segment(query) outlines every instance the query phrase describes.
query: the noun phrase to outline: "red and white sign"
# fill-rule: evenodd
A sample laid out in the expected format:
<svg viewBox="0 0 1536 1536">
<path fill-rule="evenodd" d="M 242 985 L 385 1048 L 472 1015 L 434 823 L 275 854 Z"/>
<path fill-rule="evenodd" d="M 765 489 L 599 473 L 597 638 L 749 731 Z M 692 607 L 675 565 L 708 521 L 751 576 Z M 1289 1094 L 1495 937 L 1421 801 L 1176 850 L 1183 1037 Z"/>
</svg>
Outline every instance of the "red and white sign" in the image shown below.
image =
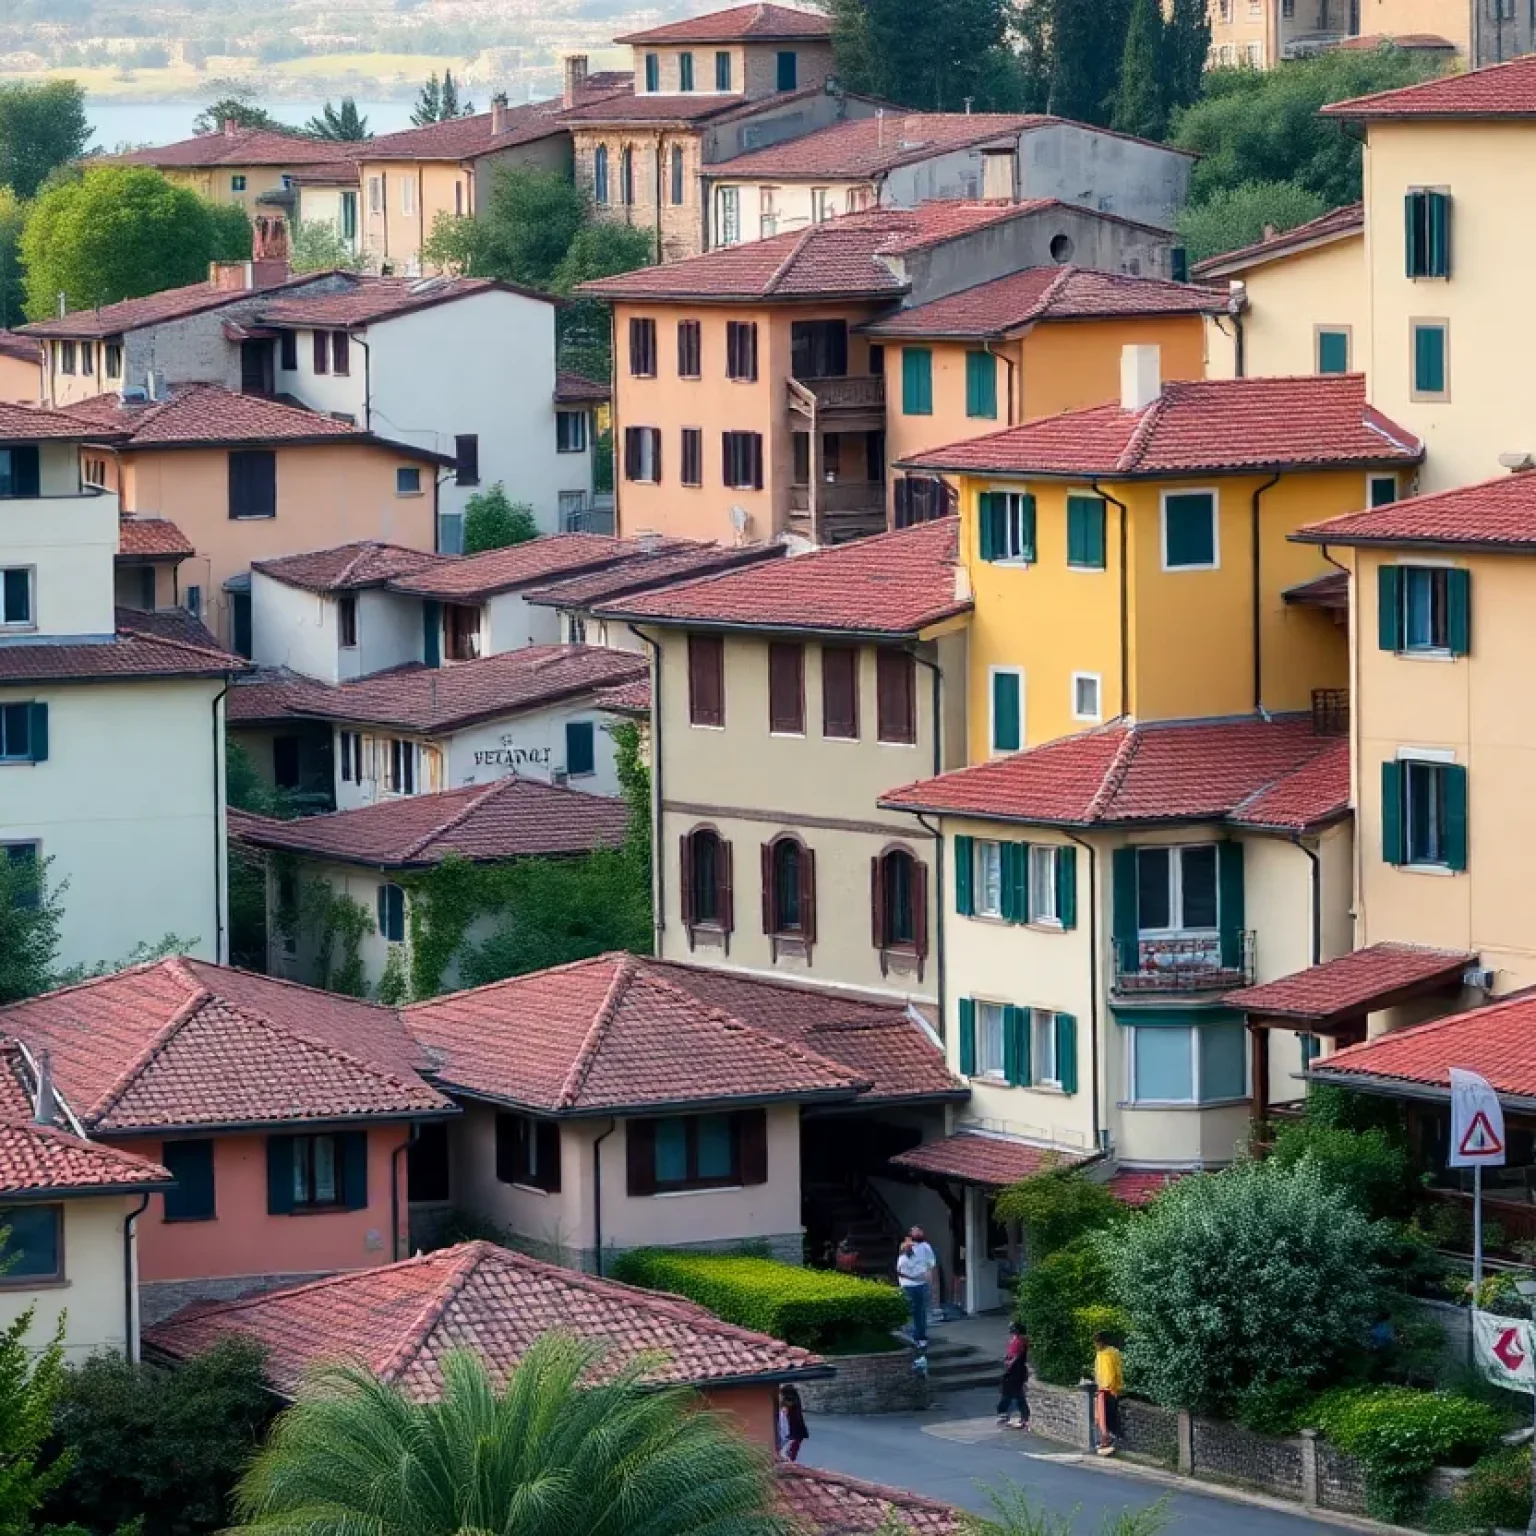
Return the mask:
<svg viewBox="0 0 1536 1536">
<path fill-rule="evenodd" d="M 1536 1390 L 1536 1365 L 1533 1361 L 1531 1324 L 1482 1312 L 1472 1312 L 1475 1357 L 1479 1368 L 1491 1383 L 1508 1389 L 1530 1393 Z"/>
<path fill-rule="evenodd" d="M 1506 1160 L 1504 1119 L 1502 1107 L 1494 1089 L 1481 1075 L 1465 1069 L 1453 1068 L 1449 1072 L 1451 1093 L 1451 1136 L 1448 1163 L 1450 1167 L 1502 1166 Z"/>
</svg>

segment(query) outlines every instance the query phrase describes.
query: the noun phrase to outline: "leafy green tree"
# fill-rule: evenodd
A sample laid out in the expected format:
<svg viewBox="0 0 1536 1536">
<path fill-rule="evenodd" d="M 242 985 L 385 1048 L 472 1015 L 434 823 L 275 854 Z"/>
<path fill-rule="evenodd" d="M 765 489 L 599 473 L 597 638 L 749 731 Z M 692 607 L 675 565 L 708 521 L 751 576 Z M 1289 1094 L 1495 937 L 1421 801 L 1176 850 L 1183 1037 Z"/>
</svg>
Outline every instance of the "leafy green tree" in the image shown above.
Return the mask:
<svg viewBox="0 0 1536 1536">
<path fill-rule="evenodd" d="M 83 89 L 73 80 L 57 80 L 41 84 L 13 83 L 0 86 L 0 184 L 9 186 L 22 201 L 35 196 L 52 170 L 82 157 L 91 139 L 85 113 Z"/>
<path fill-rule="evenodd" d="M 236 1496 L 243 1529 L 272 1536 L 351 1536 L 360 1531 L 416 1536 L 455 1536 L 468 1531 L 514 1531 L 520 1536 L 634 1536 L 645 1531 L 685 1536 L 779 1536 L 786 1527 L 772 1509 L 771 1479 L 764 1459 L 721 1414 L 702 1411 L 692 1391 L 648 1388 L 635 1365 L 588 1385 L 600 1352 L 557 1334 L 537 1340 L 500 1390 L 477 1355 L 456 1352 L 443 1361 L 444 1401 L 425 1405 L 354 1366 L 331 1371 L 281 1416 Z"/>
<path fill-rule="evenodd" d="M 35 996 L 49 989 L 58 955 L 64 911 L 62 900 L 64 885 L 52 886 L 47 878 L 52 859 L 13 861 L 0 859 L 0 1005 Z"/>
<path fill-rule="evenodd" d="M 1002 1190 L 996 1200 L 996 1217 L 1003 1222 L 1017 1222 L 1023 1227 L 1030 1264 L 1037 1264 L 1088 1233 L 1109 1227 L 1127 1215 L 1127 1208 L 1111 1194 L 1106 1185 L 1088 1178 L 1080 1169 L 1068 1165 L 1051 1168 Z"/>
<path fill-rule="evenodd" d="M 1166 103 L 1173 108 L 1187 107 L 1200 98 L 1211 41 L 1210 10 L 1208 0 L 1172 0 L 1164 35 L 1165 55 L 1163 77 Z"/>
<path fill-rule="evenodd" d="M 209 261 L 244 261 L 251 259 L 253 230 L 250 218 L 243 207 L 235 203 L 219 203 L 204 200 L 210 224 Z"/>
<path fill-rule="evenodd" d="M 281 122 L 256 102 L 254 88 L 236 85 L 231 86 L 227 93 L 205 106 L 193 120 L 194 135 L 209 135 L 223 132 L 226 124 L 232 123 L 239 129 L 255 129 L 291 133 L 295 132 L 291 125 Z"/>
<path fill-rule="evenodd" d="M 1306 1158 L 1291 1167 L 1270 1160 L 1237 1165 L 1221 1173 L 1171 1185 L 1140 1217 L 1096 1239 L 1114 1296 L 1130 1320 L 1125 1366 L 1137 1389 L 1164 1405 L 1231 1417 L 1251 1395 L 1327 1383 L 1358 1361 L 1365 1327 L 1379 1314 L 1389 1290 L 1377 1260 L 1379 1236 L 1352 1196 L 1339 1189 L 1314 1159 Z"/>
<path fill-rule="evenodd" d="M 254 1455 L 273 1412 L 272 1399 L 263 1382 L 261 1350 L 243 1340 L 223 1343 L 173 1370 L 102 1355 L 64 1373 L 58 1398 L 57 1437 L 68 1453 L 67 1470 L 45 1505 L 48 1521 L 96 1532 L 123 1532 L 142 1520 L 142 1536 L 205 1536 L 228 1525 L 232 1490 Z"/>
<path fill-rule="evenodd" d="M 589 216 L 581 194 L 567 178 L 555 172 L 522 169 L 497 171 L 483 215 L 473 219 L 438 215 L 422 254 L 431 263 L 466 275 L 491 277 L 545 289 L 553 287 L 555 275 Z"/>
<path fill-rule="evenodd" d="M 305 131 L 313 137 L 326 140 L 351 142 L 367 140 L 372 136 L 369 130 L 367 119 L 360 114 L 353 96 L 343 96 L 338 109 L 327 100 L 318 116 L 312 117 L 306 125 Z"/>
<path fill-rule="evenodd" d="M 1327 210 L 1323 199 L 1314 192 L 1293 182 L 1250 182 L 1229 190 L 1219 190 L 1202 203 L 1182 209 L 1176 221 L 1177 231 L 1192 261 L 1197 261 L 1254 243 L 1265 237 L 1266 229 L 1282 232 L 1321 216 Z"/>
<path fill-rule="evenodd" d="M 576 293 L 579 284 L 651 265 L 655 258 L 654 241 L 646 231 L 628 226 L 588 221 L 577 231 L 554 273 L 553 290 L 568 301 L 556 316 L 560 365 L 591 379 L 606 380 L 611 376 L 611 322 L 608 304 Z"/>
<path fill-rule="evenodd" d="M 71 308 L 106 304 L 197 281 L 206 274 L 209 261 L 232 249 L 234 219 L 149 167 L 113 165 L 94 167 L 77 178 L 61 181 L 44 191 L 32 205 L 20 242 L 26 273 L 27 314 L 34 320 L 54 314 L 61 293 Z M 246 225 L 243 250 L 249 255 L 249 229 Z"/>
<path fill-rule="evenodd" d="M 35 1316 L 30 1307 L 0 1333 L 0 1532 L 7 1536 L 26 1536 L 36 1528 L 36 1514 L 70 1469 L 70 1455 L 48 1457 L 47 1450 L 53 1435 L 55 1412 L 64 1381 L 62 1320 L 51 1342 L 36 1354 L 26 1342 Z"/>
<path fill-rule="evenodd" d="M 20 251 L 21 235 L 25 225 L 27 210 L 9 187 L 0 186 L 0 328 L 9 328 L 20 323 L 24 317 L 24 275 Z"/>
<path fill-rule="evenodd" d="M 511 502 L 501 481 L 469 497 L 465 504 L 463 552 L 468 555 L 527 542 L 538 535 L 537 524 L 531 504 Z"/>
<path fill-rule="evenodd" d="M 1164 91 L 1164 74 L 1168 51 L 1161 0 L 1133 0 L 1115 98 L 1112 126 L 1118 131 L 1151 139 L 1161 139 L 1167 126 L 1167 108 Z"/>
<path fill-rule="evenodd" d="M 1109 1272 L 1096 1233 L 1090 1233 L 1028 1266 L 1016 1292 L 1016 1314 L 1028 1331 L 1031 1342 L 1031 1369 L 1043 1380 L 1059 1385 L 1076 1385 L 1092 1362 L 1092 1337 L 1095 1331 L 1122 1333 L 1125 1319 L 1113 1306 Z"/>
<path fill-rule="evenodd" d="M 418 127 L 473 114 L 473 103 L 467 100 L 460 104 L 457 85 L 450 70 L 445 70 L 440 83 L 435 71 L 421 88 L 411 115 L 411 122 Z"/>
<path fill-rule="evenodd" d="M 1049 5 L 1052 66 L 1049 110 L 1056 115 L 1077 121 L 1109 126 L 1129 24 L 1130 0 L 1039 0 Z"/>
<path fill-rule="evenodd" d="M 351 271 L 360 270 L 362 264 L 360 256 L 341 235 L 334 223 L 322 220 L 301 220 L 291 230 L 289 252 L 290 267 L 295 272 L 344 270 Z"/>
</svg>

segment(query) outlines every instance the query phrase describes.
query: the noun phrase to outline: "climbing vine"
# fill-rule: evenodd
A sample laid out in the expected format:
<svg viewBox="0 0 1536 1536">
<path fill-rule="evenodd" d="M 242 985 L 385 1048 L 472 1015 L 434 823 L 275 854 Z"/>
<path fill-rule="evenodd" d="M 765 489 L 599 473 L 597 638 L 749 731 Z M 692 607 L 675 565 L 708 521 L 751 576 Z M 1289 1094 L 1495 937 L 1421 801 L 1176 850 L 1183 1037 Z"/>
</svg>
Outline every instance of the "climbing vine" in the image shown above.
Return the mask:
<svg viewBox="0 0 1536 1536">
<path fill-rule="evenodd" d="M 460 949 L 472 924 L 482 915 L 501 915 L 510 909 L 516 897 L 516 863 L 476 864 L 451 853 L 433 868 L 401 878 L 408 892 L 410 938 L 409 995 L 419 1000 L 439 993 L 447 968 Z"/>
<path fill-rule="evenodd" d="M 368 987 L 361 949 L 363 939 L 376 930 L 373 916 L 365 905 L 333 889 L 327 881 L 317 878 L 297 879 L 297 861 L 290 855 L 275 852 L 271 857 L 278 876 L 277 890 L 293 892 L 290 902 L 280 901 L 275 914 L 278 933 L 286 938 L 304 938 L 313 945 L 314 962 L 313 984 L 322 989 L 355 997 L 367 996 Z"/>
</svg>

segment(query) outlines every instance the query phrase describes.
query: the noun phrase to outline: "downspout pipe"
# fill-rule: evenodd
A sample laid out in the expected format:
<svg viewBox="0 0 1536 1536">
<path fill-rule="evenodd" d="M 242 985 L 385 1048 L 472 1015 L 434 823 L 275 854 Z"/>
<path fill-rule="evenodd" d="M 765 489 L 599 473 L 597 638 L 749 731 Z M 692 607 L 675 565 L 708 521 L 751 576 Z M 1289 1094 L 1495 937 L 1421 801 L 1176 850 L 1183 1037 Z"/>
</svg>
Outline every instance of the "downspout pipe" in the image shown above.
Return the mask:
<svg viewBox="0 0 1536 1536">
<path fill-rule="evenodd" d="M 630 622 L 626 627 L 652 654 L 652 693 L 650 761 L 652 812 L 652 841 L 653 927 L 655 952 L 660 955 L 661 937 L 665 927 L 665 852 L 662 839 L 663 799 L 662 704 L 662 662 L 660 644 Z"/>
<path fill-rule="evenodd" d="M 124 1246 L 123 1255 L 124 1314 L 125 1335 L 124 1346 L 126 1359 L 131 1365 L 136 1359 L 136 1337 L 137 1289 L 135 1283 L 134 1247 L 136 1222 L 147 1208 L 150 1200 L 150 1192 L 141 1193 L 138 1205 L 126 1214 L 123 1229 Z"/>
<path fill-rule="evenodd" d="M 349 333 L 351 344 L 360 348 L 364 356 L 364 398 L 363 427 L 365 431 L 371 431 L 371 347 L 364 337 Z"/>
<path fill-rule="evenodd" d="M 1006 395 L 1006 425 L 1010 427 L 1017 424 L 1015 406 L 1016 365 L 1013 359 L 1005 354 L 994 352 L 991 340 L 986 338 L 983 342 L 983 350 L 986 354 L 1003 363 L 1006 369 L 1007 378 Z"/>
<path fill-rule="evenodd" d="M 401 1159 L 420 1138 L 420 1127 L 418 1123 L 412 1122 L 407 1138 L 394 1151 L 391 1158 L 391 1243 L 390 1248 L 392 1260 L 397 1261 L 406 1256 L 400 1252 L 400 1219 L 402 1203 Z M 409 1246 L 409 1237 L 407 1236 L 407 1253 Z"/>
<path fill-rule="evenodd" d="M 1253 712 L 1266 720 L 1270 718 L 1263 702 L 1261 520 L 1261 502 L 1263 495 L 1280 481 L 1282 474 L 1277 471 L 1263 484 L 1255 488 L 1252 494 L 1250 522 L 1251 544 L 1251 595 Z"/>
<path fill-rule="evenodd" d="M 934 925 L 935 981 L 937 996 L 937 1031 L 942 1042 L 947 1040 L 946 977 L 947 973 L 945 935 L 945 847 L 941 829 L 928 821 L 924 813 L 915 812 L 915 820 L 932 836 L 934 847 L 934 881 L 935 921 Z"/>
<path fill-rule="evenodd" d="M 595 1273 L 601 1279 L 604 1274 L 602 1207 L 602 1145 L 617 1127 L 617 1117 L 610 1116 L 608 1127 L 593 1141 L 593 1198 L 594 1220 L 594 1255 Z"/>
<path fill-rule="evenodd" d="M 220 737 L 221 707 L 231 686 L 227 675 L 224 684 L 211 702 L 211 732 L 214 804 L 216 815 L 213 844 L 214 880 L 215 958 L 220 963 L 228 963 L 224 912 L 227 863 L 223 810 L 227 810 L 227 791 L 224 781 L 224 765 Z"/>
<path fill-rule="evenodd" d="M 1108 503 L 1113 505 L 1118 509 L 1119 539 L 1119 644 L 1120 692 L 1118 716 L 1123 719 L 1129 718 L 1131 713 L 1129 681 L 1129 629 L 1128 618 L 1129 596 L 1128 569 L 1128 507 L 1104 489 L 1097 478 L 1090 479 L 1090 489 Z"/>
<path fill-rule="evenodd" d="M 1070 841 L 1087 852 L 1089 873 L 1088 898 L 1090 961 L 1090 1006 L 1089 1029 L 1091 1100 L 1091 1127 L 1093 1147 L 1098 1154 L 1107 1151 L 1107 1133 L 1102 1124 L 1099 1062 L 1100 1058 L 1099 1042 L 1101 1022 L 1100 1003 L 1100 962 L 1098 879 L 1098 855 L 1096 847 L 1069 831 L 1065 832 Z"/>
<path fill-rule="evenodd" d="M 1316 966 L 1321 963 L 1322 937 L 1321 932 L 1322 912 L 1321 865 L 1319 853 L 1304 842 L 1300 833 L 1293 833 L 1290 840 L 1309 860 L 1311 865 L 1310 882 L 1311 915 L 1310 920 L 1310 964 Z"/>
</svg>

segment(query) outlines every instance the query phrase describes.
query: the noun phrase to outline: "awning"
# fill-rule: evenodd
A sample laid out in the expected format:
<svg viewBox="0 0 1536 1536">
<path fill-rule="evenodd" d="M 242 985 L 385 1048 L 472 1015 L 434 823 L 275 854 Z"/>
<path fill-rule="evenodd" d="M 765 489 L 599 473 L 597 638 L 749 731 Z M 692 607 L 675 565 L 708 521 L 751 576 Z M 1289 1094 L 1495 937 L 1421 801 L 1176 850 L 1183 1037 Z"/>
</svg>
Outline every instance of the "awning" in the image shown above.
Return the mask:
<svg viewBox="0 0 1536 1536">
<path fill-rule="evenodd" d="M 1266 1020 L 1288 1021 L 1305 1032 L 1330 1035 L 1363 1031 L 1365 1015 L 1439 991 L 1459 987 L 1463 973 L 1476 959 L 1471 954 L 1398 943 L 1379 943 L 1278 979 L 1225 995 L 1225 1003 L 1246 1013 L 1251 1026 L 1262 1026 Z"/>
<path fill-rule="evenodd" d="M 1283 601 L 1289 604 L 1347 613 L 1349 605 L 1348 573 L 1334 572 L 1287 589 L 1282 592 Z"/>
<path fill-rule="evenodd" d="M 889 1160 L 892 1166 L 981 1188 L 1002 1188 L 1055 1167 L 1075 1165 L 1090 1161 L 1090 1153 L 972 1132 L 960 1132 L 918 1146 Z"/>
</svg>

